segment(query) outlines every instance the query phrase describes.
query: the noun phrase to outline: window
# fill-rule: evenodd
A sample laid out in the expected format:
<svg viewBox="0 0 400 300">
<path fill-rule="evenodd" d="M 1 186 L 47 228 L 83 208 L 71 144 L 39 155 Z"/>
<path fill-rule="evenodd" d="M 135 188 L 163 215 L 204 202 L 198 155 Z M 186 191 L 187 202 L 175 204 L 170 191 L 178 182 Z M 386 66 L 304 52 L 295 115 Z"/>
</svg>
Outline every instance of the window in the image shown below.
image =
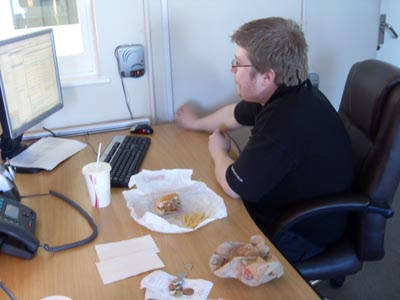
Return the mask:
<svg viewBox="0 0 400 300">
<path fill-rule="evenodd" d="M 61 79 L 70 79 L 74 77 L 91 76 L 97 75 L 97 48 L 93 14 L 93 0 L 0 0 L 0 39 L 37 30 L 43 28 L 53 28 L 55 38 L 56 48 Z"/>
<path fill-rule="evenodd" d="M 11 7 L 14 27 L 16 29 L 50 26 L 75 24 L 79 23 L 77 4 L 77 0 L 54 0 L 56 1 L 48 0 L 10 0 Z"/>
</svg>

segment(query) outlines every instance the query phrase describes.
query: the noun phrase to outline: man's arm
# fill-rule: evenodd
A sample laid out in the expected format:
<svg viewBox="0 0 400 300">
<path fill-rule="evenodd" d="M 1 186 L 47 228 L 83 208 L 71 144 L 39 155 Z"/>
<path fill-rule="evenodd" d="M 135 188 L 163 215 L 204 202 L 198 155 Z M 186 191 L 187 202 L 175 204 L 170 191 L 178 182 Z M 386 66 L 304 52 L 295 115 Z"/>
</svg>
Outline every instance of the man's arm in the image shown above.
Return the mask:
<svg viewBox="0 0 400 300">
<path fill-rule="evenodd" d="M 226 179 L 226 173 L 227 169 L 234 161 L 229 155 L 230 146 L 230 142 L 229 138 L 224 135 L 220 130 L 216 130 L 209 138 L 209 151 L 214 162 L 215 166 L 215 174 L 217 181 L 220 185 L 226 194 L 233 198 L 239 198 L 239 195 L 231 189 Z"/>
<path fill-rule="evenodd" d="M 187 103 L 181 106 L 176 113 L 175 119 L 178 124 L 183 128 L 192 130 L 201 131 L 213 132 L 218 129 L 227 130 L 237 129 L 241 126 L 236 120 L 234 116 L 234 111 L 236 103 L 227 105 L 208 115 L 204 117 L 200 118 L 195 114 L 191 107 Z"/>
</svg>

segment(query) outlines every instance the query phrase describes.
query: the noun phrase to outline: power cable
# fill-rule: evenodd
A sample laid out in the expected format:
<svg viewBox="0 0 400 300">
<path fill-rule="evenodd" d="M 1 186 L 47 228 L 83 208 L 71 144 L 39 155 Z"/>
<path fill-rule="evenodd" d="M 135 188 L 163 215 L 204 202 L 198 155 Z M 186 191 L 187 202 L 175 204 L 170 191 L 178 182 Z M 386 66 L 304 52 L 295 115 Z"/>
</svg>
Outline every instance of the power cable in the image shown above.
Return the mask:
<svg viewBox="0 0 400 300">
<path fill-rule="evenodd" d="M 125 101 L 127 108 L 129 112 L 131 120 L 132 119 L 134 119 L 133 116 L 130 105 L 128 99 L 128 98 L 124 81 L 121 74 L 120 63 L 119 58 L 117 52 L 119 47 L 116 47 L 114 51 L 114 55 L 117 61 L 118 72 L 121 82 L 122 87 L 123 89 Z"/>
</svg>

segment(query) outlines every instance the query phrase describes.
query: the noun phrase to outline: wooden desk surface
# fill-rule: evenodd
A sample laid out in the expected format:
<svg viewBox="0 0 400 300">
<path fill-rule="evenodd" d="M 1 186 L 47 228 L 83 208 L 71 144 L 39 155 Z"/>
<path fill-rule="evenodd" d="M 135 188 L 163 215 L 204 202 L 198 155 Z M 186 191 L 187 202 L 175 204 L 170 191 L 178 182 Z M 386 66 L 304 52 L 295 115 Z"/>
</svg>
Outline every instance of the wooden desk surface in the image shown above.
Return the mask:
<svg viewBox="0 0 400 300">
<path fill-rule="evenodd" d="M 144 299 L 145 291 L 140 289 L 140 281 L 147 273 L 106 285 L 103 284 L 95 265 L 98 260 L 94 244 L 113 242 L 151 234 L 160 250 L 159 256 L 165 265 L 164 271 L 173 274 L 184 271 L 187 263 L 193 264 L 193 268 L 189 273 L 188 278 L 201 278 L 212 281 L 214 285 L 209 296 L 210 299 L 297 299 L 321 299 L 280 254 L 268 240 L 271 250 L 283 263 L 285 274 L 280 278 L 256 288 L 251 288 L 234 279 L 221 279 L 212 274 L 208 265 L 209 258 L 216 247 L 226 241 L 248 242 L 250 236 L 261 233 L 247 213 L 241 200 L 235 200 L 226 196 L 214 178 L 214 166 L 207 149 L 208 134 L 189 132 L 178 128 L 174 125 L 160 125 L 154 127 L 154 133 L 151 137 L 152 141 L 142 167 L 151 170 L 181 168 L 193 169 L 193 179 L 202 181 L 224 199 L 229 217 L 211 223 L 194 232 L 183 234 L 164 234 L 152 232 L 138 224 L 131 218 L 121 188 L 113 188 L 111 205 L 107 208 L 97 209 L 91 207 L 81 169 L 84 164 L 97 160 L 94 152 L 89 146 L 51 171 L 34 174 L 18 174 L 16 181 L 22 195 L 45 193 L 51 189 L 64 194 L 78 203 L 94 218 L 99 230 L 99 234 L 96 240 L 87 245 L 62 252 L 50 253 L 41 248 L 32 260 L 24 260 L 0 254 L 0 278 L 15 295 L 17 299 L 26 300 L 39 299 L 51 295 L 65 295 L 75 300 L 82 299 Z M 37 224 L 36 235 L 42 244 L 48 243 L 52 247 L 87 237 L 91 232 L 89 225 L 73 208 L 53 197 L 48 196 L 37 198 L 24 198 L 21 202 L 37 211 Z M 77 137 L 81 141 L 91 144 L 97 152 L 98 143 L 103 141 L 103 148 L 116 132 Z M 0 300 L 5 296 L 0 290 Z"/>
</svg>

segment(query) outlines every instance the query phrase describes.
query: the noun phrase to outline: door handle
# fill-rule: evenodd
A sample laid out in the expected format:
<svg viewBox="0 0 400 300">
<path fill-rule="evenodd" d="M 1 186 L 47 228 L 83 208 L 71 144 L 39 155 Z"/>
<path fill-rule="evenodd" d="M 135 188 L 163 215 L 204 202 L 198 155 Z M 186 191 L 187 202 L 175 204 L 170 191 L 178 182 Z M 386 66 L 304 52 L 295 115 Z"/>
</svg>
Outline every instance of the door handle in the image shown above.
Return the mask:
<svg viewBox="0 0 400 300">
<path fill-rule="evenodd" d="M 393 37 L 393 38 L 397 39 L 398 38 L 398 34 L 397 33 L 391 25 L 385 22 L 383 23 L 381 23 L 380 27 L 381 25 L 384 29 L 386 28 L 392 33 Z"/>
<path fill-rule="evenodd" d="M 387 28 L 390 32 L 393 38 L 396 39 L 398 38 L 398 35 L 396 31 L 390 24 L 386 22 L 386 14 L 381 14 L 380 17 L 379 29 L 378 42 L 377 50 L 379 50 L 381 46 L 384 42 L 385 31 Z"/>
</svg>

